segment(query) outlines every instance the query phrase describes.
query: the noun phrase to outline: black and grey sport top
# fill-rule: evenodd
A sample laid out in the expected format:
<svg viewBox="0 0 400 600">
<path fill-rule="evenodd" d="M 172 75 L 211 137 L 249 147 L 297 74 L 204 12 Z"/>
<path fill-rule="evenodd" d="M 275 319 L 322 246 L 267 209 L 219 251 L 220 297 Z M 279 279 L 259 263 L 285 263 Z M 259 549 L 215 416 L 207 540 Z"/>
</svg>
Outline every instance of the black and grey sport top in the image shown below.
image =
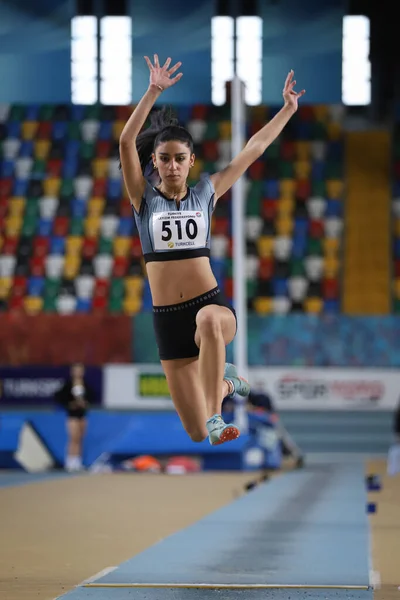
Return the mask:
<svg viewBox="0 0 400 600">
<path fill-rule="evenodd" d="M 146 185 L 139 212 L 134 210 L 135 219 L 139 234 L 144 258 L 146 262 L 177 260 L 203 256 L 210 256 L 210 245 L 211 221 L 214 204 L 215 191 L 209 176 L 201 179 L 197 185 L 188 189 L 186 196 L 180 200 L 178 209 L 175 201 L 167 198 L 146 179 Z"/>
</svg>

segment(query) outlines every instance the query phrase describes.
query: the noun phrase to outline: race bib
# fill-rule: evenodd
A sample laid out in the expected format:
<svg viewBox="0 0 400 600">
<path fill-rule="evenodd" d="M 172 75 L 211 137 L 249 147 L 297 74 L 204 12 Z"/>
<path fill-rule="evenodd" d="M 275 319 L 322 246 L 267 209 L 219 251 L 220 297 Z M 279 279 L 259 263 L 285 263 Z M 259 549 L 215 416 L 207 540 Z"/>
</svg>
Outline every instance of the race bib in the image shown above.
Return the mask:
<svg viewBox="0 0 400 600">
<path fill-rule="evenodd" d="M 206 246 L 206 223 L 203 211 L 175 211 L 171 212 L 164 212 L 154 213 L 152 219 L 153 238 L 155 251 L 161 251 L 191 249 L 201 248 Z"/>
</svg>

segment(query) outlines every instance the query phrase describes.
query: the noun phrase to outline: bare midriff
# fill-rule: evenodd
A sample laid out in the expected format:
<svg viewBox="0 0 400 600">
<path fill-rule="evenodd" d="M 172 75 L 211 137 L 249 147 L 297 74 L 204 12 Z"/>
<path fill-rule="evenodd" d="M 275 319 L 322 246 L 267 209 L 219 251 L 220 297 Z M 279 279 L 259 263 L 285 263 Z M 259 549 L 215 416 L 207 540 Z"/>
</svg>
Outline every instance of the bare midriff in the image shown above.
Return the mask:
<svg viewBox="0 0 400 600">
<path fill-rule="evenodd" d="M 195 258 L 175 261 L 149 262 L 146 266 L 154 306 L 163 306 L 181 303 L 201 295 L 214 288 L 218 285 L 214 275 L 213 275 L 208 257 L 197 257 Z"/>
</svg>

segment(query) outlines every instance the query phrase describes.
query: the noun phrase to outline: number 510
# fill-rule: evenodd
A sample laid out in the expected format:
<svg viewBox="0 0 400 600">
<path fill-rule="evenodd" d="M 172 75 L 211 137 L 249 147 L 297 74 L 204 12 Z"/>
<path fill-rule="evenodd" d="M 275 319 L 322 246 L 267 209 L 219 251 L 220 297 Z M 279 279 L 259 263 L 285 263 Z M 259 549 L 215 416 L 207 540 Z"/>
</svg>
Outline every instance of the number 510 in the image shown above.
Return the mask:
<svg viewBox="0 0 400 600">
<path fill-rule="evenodd" d="M 196 238 L 198 231 L 198 227 L 196 221 L 193 219 L 187 219 L 185 226 L 185 231 L 187 238 L 192 240 Z M 162 226 L 162 241 L 169 241 L 172 237 L 171 221 L 163 221 Z M 180 241 L 182 238 L 182 224 L 180 220 L 176 220 L 172 222 L 176 227 L 177 233 L 177 237 Z"/>
</svg>

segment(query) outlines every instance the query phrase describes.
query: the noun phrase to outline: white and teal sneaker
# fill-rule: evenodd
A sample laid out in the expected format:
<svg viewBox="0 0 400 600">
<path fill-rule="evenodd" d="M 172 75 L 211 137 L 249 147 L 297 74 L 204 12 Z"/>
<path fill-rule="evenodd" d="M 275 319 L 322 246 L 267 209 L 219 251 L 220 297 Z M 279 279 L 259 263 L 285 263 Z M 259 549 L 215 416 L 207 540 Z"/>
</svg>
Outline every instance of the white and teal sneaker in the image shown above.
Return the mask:
<svg viewBox="0 0 400 600">
<path fill-rule="evenodd" d="M 250 386 L 248 382 L 243 378 L 239 376 L 237 370 L 236 366 L 230 363 L 225 363 L 224 380 L 231 382 L 233 387 L 233 392 L 227 397 L 232 397 L 236 394 L 244 397 L 249 395 L 250 391 Z"/>
<path fill-rule="evenodd" d="M 211 445 L 219 445 L 232 440 L 236 439 L 240 436 L 240 432 L 238 428 L 233 424 L 226 424 L 220 415 L 217 414 L 212 417 L 206 422 L 206 426 L 209 433 L 209 441 Z"/>
</svg>

